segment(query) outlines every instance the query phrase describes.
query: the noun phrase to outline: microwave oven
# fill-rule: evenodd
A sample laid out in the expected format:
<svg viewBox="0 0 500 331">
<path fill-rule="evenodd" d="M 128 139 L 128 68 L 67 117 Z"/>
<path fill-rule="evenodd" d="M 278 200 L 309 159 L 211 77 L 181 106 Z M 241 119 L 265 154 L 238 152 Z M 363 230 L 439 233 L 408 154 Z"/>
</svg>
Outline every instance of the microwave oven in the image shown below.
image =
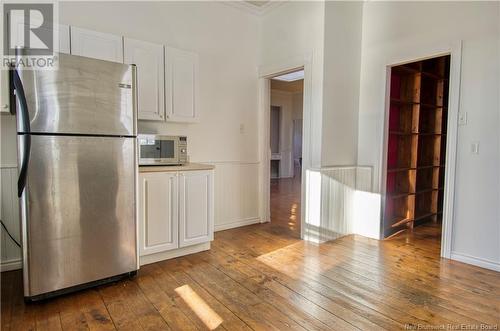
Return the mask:
<svg viewBox="0 0 500 331">
<path fill-rule="evenodd" d="M 187 137 L 183 136 L 169 136 L 161 135 L 139 134 L 138 137 L 138 141 L 139 165 L 182 165 L 187 163 Z"/>
</svg>

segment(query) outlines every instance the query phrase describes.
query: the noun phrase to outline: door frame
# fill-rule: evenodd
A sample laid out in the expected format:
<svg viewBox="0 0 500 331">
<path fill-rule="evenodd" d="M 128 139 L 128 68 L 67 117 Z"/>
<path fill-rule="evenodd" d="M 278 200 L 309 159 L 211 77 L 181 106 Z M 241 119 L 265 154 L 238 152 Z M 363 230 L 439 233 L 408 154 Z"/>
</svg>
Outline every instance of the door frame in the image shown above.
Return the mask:
<svg viewBox="0 0 500 331">
<path fill-rule="evenodd" d="M 386 193 L 387 155 L 389 117 L 390 103 L 390 89 L 391 67 L 407 63 L 425 60 L 436 57 L 450 55 L 450 68 L 447 129 L 445 177 L 442 227 L 441 242 L 441 257 L 451 258 L 452 236 L 452 226 L 454 218 L 454 199 L 456 175 L 457 150 L 458 136 L 458 121 L 460 109 L 461 68 L 462 56 L 462 41 L 460 40 L 447 45 L 420 45 L 413 52 L 411 51 L 405 56 L 390 59 L 384 69 L 384 78 L 386 83 L 385 94 L 385 104 L 383 142 L 381 151 L 382 169 L 379 176 L 382 198 L 380 225 L 380 238 L 384 238 L 384 217 Z"/>
<path fill-rule="evenodd" d="M 312 101 L 311 97 L 312 93 L 312 53 L 308 53 L 303 56 L 293 58 L 289 58 L 274 64 L 259 67 L 259 114 L 258 118 L 260 163 L 259 172 L 260 183 L 259 188 L 259 213 L 262 223 L 271 221 L 270 212 L 270 134 L 270 124 L 269 111 L 271 104 L 270 96 L 271 92 L 270 83 L 270 79 L 273 77 L 302 69 L 304 70 L 303 107 L 302 163 L 301 174 L 301 222 L 300 235 L 303 240 L 304 236 L 306 196 L 305 198 L 305 175 L 306 171 L 311 165 L 311 119 Z"/>
</svg>

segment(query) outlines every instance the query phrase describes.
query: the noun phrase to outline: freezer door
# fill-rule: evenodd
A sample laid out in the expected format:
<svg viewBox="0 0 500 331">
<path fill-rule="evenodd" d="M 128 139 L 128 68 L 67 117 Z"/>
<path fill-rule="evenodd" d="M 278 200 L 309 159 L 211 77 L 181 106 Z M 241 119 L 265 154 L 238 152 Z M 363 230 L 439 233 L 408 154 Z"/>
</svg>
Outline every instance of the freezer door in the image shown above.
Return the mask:
<svg viewBox="0 0 500 331">
<path fill-rule="evenodd" d="M 136 230 L 136 140 L 131 138 L 56 136 L 32 135 L 31 140 L 31 157 L 29 162 L 27 184 L 22 197 L 22 221 L 25 258 L 24 262 L 25 296 L 33 296 L 137 270 Z M 24 139 L 21 135 L 20 142 Z"/>
<path fill-rule="evenodd" d="M 31 131 L 41 133 L 119 135 L 123 136 L 136 135 L 135 120 L 135 66 L 122 64 L 66 54 L 58 54 L 58 70 L 29 70 L 19 71 L 26 98 L 29 114 Z M 18 124 L 18 132 L 23 132 L 23 126 Z"/>
</svg>

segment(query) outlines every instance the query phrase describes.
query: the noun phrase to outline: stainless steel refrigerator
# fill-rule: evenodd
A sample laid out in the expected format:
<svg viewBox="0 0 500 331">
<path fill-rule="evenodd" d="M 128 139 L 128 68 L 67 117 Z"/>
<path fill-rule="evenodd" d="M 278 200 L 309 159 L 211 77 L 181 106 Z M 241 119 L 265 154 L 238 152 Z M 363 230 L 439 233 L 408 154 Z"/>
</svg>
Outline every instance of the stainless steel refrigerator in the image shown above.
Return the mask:
<svg viewBox="0 0 500 331">
<path fill-rule="evenodd" d="M 136 223 L 137 219 L 136 192 L 137 172 L 135 66 L 63 54 L 59 54 L 58 70 L 11 70 L 11 79 L 16 101 L 15 111 L 17 119 L 19 168 L 18 190 L 21 208 L 24 287 L 25 299 L 35 300 L 97 284 L 135 273 L 138 267 Z"/>
</svg>

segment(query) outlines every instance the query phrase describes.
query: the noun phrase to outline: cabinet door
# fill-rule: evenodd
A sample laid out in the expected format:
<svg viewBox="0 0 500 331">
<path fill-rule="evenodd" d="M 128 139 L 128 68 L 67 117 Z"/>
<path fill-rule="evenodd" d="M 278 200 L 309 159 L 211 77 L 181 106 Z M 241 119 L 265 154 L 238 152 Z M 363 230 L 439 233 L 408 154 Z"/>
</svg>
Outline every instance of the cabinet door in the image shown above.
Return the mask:
<svg viewBox="0 0 500 331">
<path fill-rule="evenodd" d="M 180 173 L 179 190 L 179 247 L 183 247 L 213 240 L 213 215 L 214 211 L 213 200 L 213 171 L 188 171 Z"/>
<path fill-rule="evenodd" d="M 165 70 L 166 74 L 166 99 L 167 121 L 178 122 L 197 122 L 199 115 L 198 91 L 199 73 L 198 55 L 194 53 L 167 47 L 166 50 Z"/>
<path fill-rule="evenodd" d="M 140 224 L 139 229 L 139 252 L 140 256 L 156 253 L 178 248 L 178 178 L 175 173 L 166 172 L 164 173 L 156 172 L 158 173 L 141 173 L 139 177 L 140 178 L 139 207 L 139 220 Z"/>
<path fill-rule="evenodd" d="M 98 32 L 71 26 L 71 54 L 110 61 L 123 63 L 123 41 L 122 37 L 111 34 Z"/>
<path fill-rule="evenodd" d="M 10 41 L 12 45 L 21 47 L 25 47 L 24 32 L 25 21 L 24 18 L 24 13 L 20 11 L 21 12 L 13 12 L 17 13 L 9 16 L 10 22 L 8 26 L 12 29 L 8 35 L 11 39 Z M 59 38 L 59 47 L 54 50 L 56 51 L 68 54 L 70 53 L 70 30 L 68 25 L 56 24 L 54 28 L 58 34 Z M 30 17 L 30 22 L 31 28 L 38 28 L 41 24 L 43 22 L 43 18 L 34 17 Z M 36 39 L 31 39 L 30 44 L 35 42 L 36 47 L 43 47 L 43 45 L 38 43 L 44 43 Z M 32 35 L 30 38 L 34 38 Z M 39 28 L 43 30 L 45 29 Z"/>
<path fill-rule="evenodd" d="M 164 97 L 165 93 L 164 73 L 164 46 L 160 45 L 128 38 L 124 38 L 124 62 L 128 64 L 135 64 L 137 67 L 138 120 L 150 120 L 165 121 L 165 101 Z"/>
</svg>

